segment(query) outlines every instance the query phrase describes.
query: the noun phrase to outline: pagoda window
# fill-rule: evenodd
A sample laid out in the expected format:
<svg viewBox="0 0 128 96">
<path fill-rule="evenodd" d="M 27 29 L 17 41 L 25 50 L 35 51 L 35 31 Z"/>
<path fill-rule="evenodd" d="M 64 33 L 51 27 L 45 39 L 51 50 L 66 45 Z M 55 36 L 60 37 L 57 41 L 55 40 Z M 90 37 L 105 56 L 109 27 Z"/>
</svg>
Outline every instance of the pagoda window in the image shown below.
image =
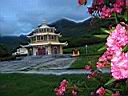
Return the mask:
<svg viewBox="0 0 128 96">
<path fill-rule="evenodd" d="M 40 37 L 40 42 L 41 40 L 41 35 Z"/>
<path fill-rule="evenodd" d="M 43 30 L 42 28 L 41 32 L 45 31 Z"/>
<path fill-rule="evenodd" d="M 51 40 L 55 39 L 54 38 L 54 36 L 50 35 L 49 38 Z"/>
<path fill-rule="evenodd" d="M 46 28 L 44 28 L 44 32 L 46 32 Z"/>
<path fill-rule="evenodd" d="M 44 29 L 42 29 L 42 32 L 44 32 Z"/>
<path fill-rule="evenodd" d="M 47 32 L 49 32 L 49 28 L 48 27 Z"/>
<path fill-rule="evenodd" d="M 47 35 L 44 35 L 44 39 L 46 42 L 47 38 Z"/>
<path fill-rule="evenodd" d="M 52 36 L 52 41 L 54 38 L 54 36 Z"/>
<path fill-rule="evenodd" d="M 40 36 L 37 36 L 37 41 L 41 40 L 40 39 Z"/>
<path fill-rule="evenodd" d="M 51 40 L 51 35 L 49 35 L 49 40 Z"/>
<path fill-rule="evenodd" d="M 43 38 L 45 37 L 41 36 L 41 40 L 45 39 Z"/>
<path fill-rule="evenodd" d="M 51 40 L 55 40 L 55 36 L 51 36 L 50 39 Z"/>
<path fill-rule="evenodd" d="M 54 36 L 54 40 L 56 41 L 56 36 Z"/>
<path fill-rule="evenodd" d="M 55 38 L 56 42 L 58 40 L 56 35 Z"/>
</svg>

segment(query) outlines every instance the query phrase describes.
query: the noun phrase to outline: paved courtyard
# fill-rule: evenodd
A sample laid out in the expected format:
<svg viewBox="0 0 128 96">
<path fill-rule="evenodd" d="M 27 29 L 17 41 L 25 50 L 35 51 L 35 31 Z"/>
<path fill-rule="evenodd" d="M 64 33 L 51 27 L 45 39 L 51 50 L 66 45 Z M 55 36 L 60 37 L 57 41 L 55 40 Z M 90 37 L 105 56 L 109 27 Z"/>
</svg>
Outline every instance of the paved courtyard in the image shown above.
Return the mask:
<svg viewBox="0 0 128 96">
<path fill-rule="evenodd" d="M 9 72 L 24 71 L 38 71 L 38 72 L 48 69 L 46 70 L 51 69 L 53 70 L 58 69 L 64 69 L 69 68 L 72 63 L 77 59 L 75 58 L 70 57 L 72 56 L 66 55 L 50 55 L 46 56 L 28 56 L 21 59 L 22 60 L 8 61 L 0 62 L 0 72 Z"/>
<path fill-rule="evenodd" d="M 88 71 L 83 70 L 85 69 L 68 69 L 71 65 L 76 59 L 77 58 L 74 58 L 68 55 L 49 55 L 47 56 L 28 56 L 21 59 L 22 60 L 8 61 L 0 62 L 0 73 L 19 73 L 32 74 L 36 74 L 51 75 L 51 74 L 54 75 L 72 74 L 90 74 L 90 72 Z M 107 69 L 103 69 L 105 70 L 99 70 L 102 71 L 103 73 L 107 73 L 111 71 Z"/>
</svg>

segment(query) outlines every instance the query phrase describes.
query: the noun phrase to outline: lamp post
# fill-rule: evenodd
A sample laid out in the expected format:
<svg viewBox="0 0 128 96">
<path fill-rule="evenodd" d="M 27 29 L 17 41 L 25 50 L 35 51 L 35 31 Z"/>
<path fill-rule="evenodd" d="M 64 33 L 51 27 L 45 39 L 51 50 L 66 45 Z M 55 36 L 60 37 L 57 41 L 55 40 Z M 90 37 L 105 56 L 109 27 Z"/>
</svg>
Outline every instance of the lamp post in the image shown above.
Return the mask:
<svg viewBox="0 0 128 96">
<path fill-rule="evenodd" d="M 87 47 L 89 46 L 85 45 L 86 50 L 85 48 L 86 54 L 87 56 Z"/>
</svg>

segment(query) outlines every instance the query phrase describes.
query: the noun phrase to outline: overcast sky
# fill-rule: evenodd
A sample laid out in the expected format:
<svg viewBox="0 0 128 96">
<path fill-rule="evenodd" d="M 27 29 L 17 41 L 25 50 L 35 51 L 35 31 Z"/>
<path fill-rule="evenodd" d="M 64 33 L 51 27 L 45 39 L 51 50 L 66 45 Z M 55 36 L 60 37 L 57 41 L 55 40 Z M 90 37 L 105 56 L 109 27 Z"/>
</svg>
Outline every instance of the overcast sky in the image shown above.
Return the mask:
<svg viewBox="0 0 128 96">
<path fill-rule="evenodd" d="M 72 19 L 77 21 L 85 19 L 89 17 L 86 6 L 84 6 L 80 7 L 77 2 L 77 0 L 0 0 L 0 34 L 3 35 L 16 35 L 25 34 L 29 33 L 32 29 L 36 27 L 44 20 L 45 20 L 50 23 L 60 19 L 64 18 L 64 17 Z M 87 5 L 88 7 L 91 3 L 91 0 L 87 0 L 89 1 Z"/>
</svg>

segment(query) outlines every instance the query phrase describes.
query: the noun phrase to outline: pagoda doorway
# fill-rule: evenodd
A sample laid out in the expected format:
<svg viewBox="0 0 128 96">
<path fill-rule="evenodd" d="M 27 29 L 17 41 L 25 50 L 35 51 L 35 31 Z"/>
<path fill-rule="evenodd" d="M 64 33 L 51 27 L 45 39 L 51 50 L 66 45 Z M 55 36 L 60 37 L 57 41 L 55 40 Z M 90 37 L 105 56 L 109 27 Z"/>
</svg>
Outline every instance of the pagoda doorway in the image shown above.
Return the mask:
<svg viewBox="0 0 128 96">
<path fill-rule="evenodd" d="M 37 53 L 37 55 L 46 55 L 46 50 L 43 46 L 42 48 L 38 48 Z"/>
<path fill-rule="evenodd" d="M 59 46 L 52 46 L 52 54 L 59 54 L 60 53 Z"/>
</svg>

